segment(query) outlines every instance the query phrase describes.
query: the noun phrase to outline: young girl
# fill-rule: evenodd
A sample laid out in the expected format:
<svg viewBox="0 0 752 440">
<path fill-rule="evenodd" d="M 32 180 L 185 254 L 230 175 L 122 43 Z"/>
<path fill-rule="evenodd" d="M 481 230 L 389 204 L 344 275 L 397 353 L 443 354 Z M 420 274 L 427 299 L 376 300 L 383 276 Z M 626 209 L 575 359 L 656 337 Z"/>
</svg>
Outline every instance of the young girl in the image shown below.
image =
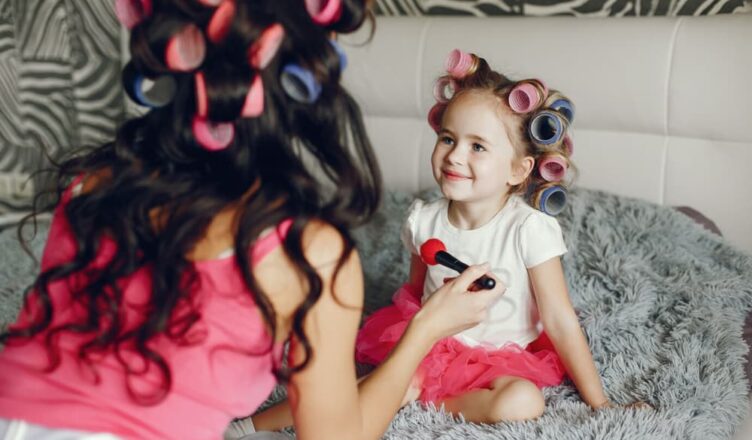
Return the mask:
<svg viewBox="0 0 752 440">
<path fill-rule="evenodd" d="M 395 294 L 394 304 L 371 315 L 357 336 L 356 360 L 374 365 L 383 361 L 398 339 L 406 322 L 431 296 L 435 289 L 457 273 L 440 265 L 428 265 L 421 258 L 421 245 L 433 237 L 442 240 L 448 252 L 463 261 L 490 261 L 492 271 L 506 287 L 505 295 L 490 309 L 488 317 L 481 324 L 437 343 L 422 361 L 414 380 L 414 390 L 422 401 L 441 405 L 454 414 L 462 414 L 468 421 L 489 423 L 537 418 L 545 411 L 541 387 L 559 385 L 567 372 L 587 404 L 596 409 L 609 404 L 570 300 L 559 257 L 567 251 L 555 215 L 563 208 L 566 196 L 563 183 L 573 150 L 567 132 L 574 116 L 573 105 L 564 95 L 549 89 L 539 80 L 513 81 L 490 69 L 484 59 L 454 50 L 446 61 L 448 74 L 437 81 L 435 91 L 437 101 L 428 118 L 438 135 L 431 161 L 433 175 L 444 197 L 433 202 L 416 201 L 410 209 L 402 233 L 403 241 L 412 254 L 410 281 Z"/>
<path fill-rule="evenodd" d="M 219 439 L 231 419 L 253 412 L 265 399 L 278 379 L 289 384 L 295 426 L 300 439 L 378 439 L 397 410 L 419 361 L 435 341 L 476 324 L 500 291 L 468 297 L 468 286 L 488 269 L 477 265 L 453 282 L 441 287 L 413 320 L 390 358 L 358 388 L 352 357 L 364 294 L 360 266 L 348 228 L 369 218 L 379 201 L 379 177 L 357 105 L 338 82 L 346 59 L 331 36 L 358 28 L 367 16 L 366 0 L 118 0 L 115 7 L 122 22 L 131 28 L 131 59 L 122 76 L 128 94 L 150 111 L 124 123 L 113 142 L 63 162 L 57 174 L 58 200 L 38 275 L 17 321 L 0 338 L 7 345 L 0 355 L 0 437 L 35 438 Z M 312 157 L 329 181 L 316 179 L 305 165 Z M 282 342 L 292 345 L 287 365 L 281 361 Z"/>
</svg>

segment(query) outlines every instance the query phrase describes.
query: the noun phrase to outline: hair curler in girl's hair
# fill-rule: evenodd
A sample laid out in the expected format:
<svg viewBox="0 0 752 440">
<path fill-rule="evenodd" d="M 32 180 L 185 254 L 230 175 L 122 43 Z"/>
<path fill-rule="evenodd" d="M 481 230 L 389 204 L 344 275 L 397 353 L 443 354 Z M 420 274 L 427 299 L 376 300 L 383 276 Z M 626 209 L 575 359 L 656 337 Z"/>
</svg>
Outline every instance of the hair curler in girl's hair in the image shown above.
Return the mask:
<svg viewBox="0 0 752 440">
<path fill-rule="evenodd" d="M 439 102 L 434 105 L 429 111 L 428 116 L 428 123 L 437 134 L 441 129 L 441 124 L 444 112 L 447 106 L 446 103 Z"/>
<path fill-rule="evenodd" d="M 549 107 L 551 109 L 557 111 L 563 115 L 567 120 L 570 125 L 573 122 L 575 113 L 574 108 L 572 104 L 569 100 L 564 98 L 554 100 Z"/>
<path fill-rule="evenodd" d="M 336 22 L 340 19 L 342 12 L 342 0 L 305 0 L 305 6 L 313 22 L 322 26 L 326 26 Z"/>
<path fill-rule="evenodd" d="M 547 93 L 547 89 L 544 83 L 539 80 L 534 79 L 532 80 L 526 80 L 518 82 L 510 92 L 508 98 L 508 102 L 511 109 L 517 113 L 527 113 L 537 108 L 545 100 Z"/>
<path fill-rule="evenodd" d="M 234 0 L 223 0 L 215 10 L 206 28 L 206 34 L 208 39 L 215 44 L 223 40 L 229 31 L 236 12 L 236 5 Z"/>
<path fill-rule="evenodd" d="M 122 82 L 128 96 L 139 105 L 152 108 L 161 107 L 171 102 L 174 97 L 177 88 L 175 79 L 170 75 L 162 75 L 152 79 L 146 77 L 137 71 L 132 61 L 125 66 L 122 75 Z"/>
<path fill-rule="evenodd" d="M 454 49 L 449 54 L 445 62 L 445 69 L 454 79 L 461 79 L 474 73 L 478 68 L 480 61 L 476 55 L 464 52 L 458 49 Z"/>
<path fill-rule="evenodd" d="M 556 153 L 550 153 L 544 155 L 539 161 L 538 171 L 541 177 L 547 181 L 552 182 L 557 182 L 562 180 L 566 173 L 568 168 L 568 160 L 563 156 Z"/>
<path fill-rule="evenodd" d="M 169 68 L 178 71 L 192 71 L 201 65 L 204 59 L 206 52 L 206 44 L 203 32 L 193 24 L 189 24 L 184 27 L 179 32 L 172 36 L 167 44 L 165 58 L 166 63 Z"/>
<path fill-rule="evenodd" d="M 235 134 L 235 129 L 233 123 L 214 123 L 203 117 L 196 115 L 192 122 L 192 129 L 194 136 L 199 144 L 205 149 L 211 151 L 218 151 L 227 148 L 233 141 Z"/>
<path fill-rule="evenodd" d="M 545 213 L 552 216 L 555 216 L 562 212 L 566 205 L 567 199 L 567 192 L 562 186 L 551 183 L 548 183 L 543 185 L 535 191 L 533 199 L 533 206 Z"/>
<path fill-rule="evenodd" d="M 435 99 L 439 102 L 444 103 L 448 102 L 453 96 L 457 90 L 457 85 L 455 81 L 450 77 L 445 76 L 441 77 L 435 82 L 433 91 Z"/>
<path fill-rule="evenodd" d="M 217 6 L 225 0 L 198 0 L 198 2 L 206 6 L 215 7 Z"/>
<path fill-rule="evenodd" d="M 288 64 L 283 69 L 280 79 L 280 84 L 288 96 L 296 101 L 309 104 L 315 102 L 319 97 L 322 90 L 322 86 L 316 79 L 311 71 L 296 64 Z"/>
<path fill-rule="evenodd" d="M 284 38 L 285 34 L 284 28 L 278 23 L 274 23 L 265 29 L 254 43 L 248 50 L 249 64 L 257 69 L 263 69 L 269 64 L 276 54 Z"/>
<path fill-rule="evenodd" d="M 568 157 L 573 155 L 574 147 L 574 143 L 570 135 L 566 134 L 562 142 L 564 148 L 567 153 Z"/>
<path fill-rule="evenodd" d="M 116 15 L 120 22 L 129 29 L 131 29 L 146 18 L 152 14 L 152 10 L 153 8 L 151 0 L 116 0 L 115 5 L 115 9 Z"/>
<path fill-rule="evenodd" d="M 346 54 L 344 50 L 338 42 L 333 39 L 328 40 L 338 55 L 339 59 L 340 69 L 341 72 L 347 68 L 348 64 L 348 59 Z"/>
<path fill-rule="evenodd" d="M 560 115 L 556 112 L 549 110 L 542 110 L 530 119 L 529 126 L 529 131 L 531 139 L 537 144 L 543 146 L 554 144 L 560 141 L 564 134 L 565 125 Z"/>
</svg>

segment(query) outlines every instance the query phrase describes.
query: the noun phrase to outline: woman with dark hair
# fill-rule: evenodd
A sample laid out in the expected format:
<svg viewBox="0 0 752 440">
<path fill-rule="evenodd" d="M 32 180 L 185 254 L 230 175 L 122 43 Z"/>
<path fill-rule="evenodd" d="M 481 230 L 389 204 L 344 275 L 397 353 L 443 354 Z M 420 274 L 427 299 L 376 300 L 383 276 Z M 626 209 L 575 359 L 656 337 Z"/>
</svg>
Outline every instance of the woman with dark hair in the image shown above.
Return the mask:
<svg viewBox="0 0 752 440">
<path fill-rule="evenodd" d="M 22 438 L 219 438 L 232 418 L 250 414 L 262 403 L 278 380 L 288 385 L 298 439 L 378 439 L 397 410 L 419 361 L 437 340 L 477 324 L 503 289 L 467 294 L 472 282 L 488 270 L 476 265 L 438 290 L 417 314 L 387 361 L 358 385 L 354 365 L 354 343 L 364 298 L 361 268 L 349 229 L 367 220 L 379 205 L 380 178 L 358 107 L 339 82 L 346 58 L 331 36 L 359 28 L 369 14 L 366 0 L 117 0 L 118 18 L 131 29 L 131 59 L 122 76 L 128 95 L 151 110 L 122 124 L 113 142 L 67 159 L 57 168 L 54 214 L 38 277 L 29 290 L 20 317 L 0 337 L 6 347 L 0 354 L 0 431 Z M 290 341 L 289 357 L 283 360 L 282 345 Z"/>
</svg>

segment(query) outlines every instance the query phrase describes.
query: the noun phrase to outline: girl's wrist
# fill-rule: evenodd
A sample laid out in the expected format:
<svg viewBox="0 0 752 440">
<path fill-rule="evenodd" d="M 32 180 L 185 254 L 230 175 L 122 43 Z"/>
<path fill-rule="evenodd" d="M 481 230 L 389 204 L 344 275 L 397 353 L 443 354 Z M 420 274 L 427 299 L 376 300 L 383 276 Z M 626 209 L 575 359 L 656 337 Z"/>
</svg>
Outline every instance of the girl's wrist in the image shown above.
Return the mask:
<svg viewBox="0 0 752 440">
<path fill-rule="evenodd" d="M 405 336 L 408 336 L 414 340 L 413 344 L 418 344 L 426 347 L 426 352 L 432 347 L 434 343 L 438 341 L 439 337 L 430 320 L 425 315 L 424 310 L 420 309 L 412 318 L 405 332 Z"/>
</svg>

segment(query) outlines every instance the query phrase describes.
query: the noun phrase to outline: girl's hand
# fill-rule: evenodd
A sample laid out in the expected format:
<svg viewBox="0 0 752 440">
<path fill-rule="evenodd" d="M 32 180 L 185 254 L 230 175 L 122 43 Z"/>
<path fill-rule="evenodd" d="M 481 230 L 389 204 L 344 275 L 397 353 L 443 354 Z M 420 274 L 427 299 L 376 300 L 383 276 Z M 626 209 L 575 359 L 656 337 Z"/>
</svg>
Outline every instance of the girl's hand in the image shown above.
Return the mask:
<svg viewBox="0 0 752 440">
<path fill-rule="evenodd" d="M 474 326 L 486 319 L 488 315 L 488 307 L 498 300 L 507 288 L 494 275 L 488 272 L 489 266 L 485 264 L 471 266 L 456 278 L 445 284 L 433 294 L 414 317 L 413 322 L 422 326 L 435 341 L 458 333 Z M 474 291 L 474 281 L 484 275 L 493 278 L 496 282 L 494 289 Z"/>
</svg>

